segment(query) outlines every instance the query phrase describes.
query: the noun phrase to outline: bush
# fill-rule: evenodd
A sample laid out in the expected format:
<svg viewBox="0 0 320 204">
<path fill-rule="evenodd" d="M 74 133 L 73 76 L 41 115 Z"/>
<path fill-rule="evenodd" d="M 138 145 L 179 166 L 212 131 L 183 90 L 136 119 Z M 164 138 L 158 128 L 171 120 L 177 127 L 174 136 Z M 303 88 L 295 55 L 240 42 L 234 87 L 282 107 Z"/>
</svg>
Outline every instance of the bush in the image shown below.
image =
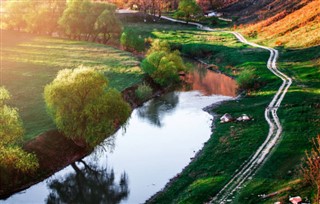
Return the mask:
<svg viewBox="0 0 320 204">
<path fill-rule="evenodd" d="M 34 172 L 39 166 L 36 156 L 32 154 L 26 152 L 20 147 L 17 144 L 22 141 L 23 134 L 24 130 L 23 129 L 21 120 L 19 115 L 17 109 L 10 107 L 6 105 L 6 101 L 10 99 L 10 95 L 8 91 L 4 87 L 0 87 L 0 141 L 0 172 L 21 172 L 25 173 Z M 1 186 L 3 181 L 0 181 Z"/>
<path fill-rule="evenodd" d="M 249 32 L 248 35 L 250 38 L 257 38 L 258 34 L 258 33 L 255 29 L 253 32 L 253 30 Z"/>
<path fill-rule="evenodd" d="M 141 52 L 145 50 L 145 42 L 143 38 L 135 32 L 132 30 L 127 30 L 123 32 L 121 36 L 120 41 L 121 44 L 124 48 L 125 49 L 129 51 L 136 51 Z"/>
<path fill-rule="evenodd" d="M 257 76 L 255 74 L 255 69 L 251 68 L 241 71 L 236 80 L 238 84 L 240 89 L 247 90 L 253 90 L 257 88 L 256 85 L 258 81 L 257 80 Z"/>
<path fill-rule="evenodd" d="M 45 87 L 44 95 L 49 113 L 54 120 L 59 130 L 63 132 L 65 136 L 70 138 L 75 141 L 75 143 L 81 146 L 87 145 L 85 146 L 93 147 L 99 143 L 115 130 L 117 127 L 125 122 L 129 116 L 130 112 L 130 107 L 122 98 L 121 94 L 116 90 L 108 88 L 108 81 L 103 74 L 92 69 L 82 67 L 73 70 L 67 69 L 61 70 L 55 80 Z"/>
<path fill-rule="evenodd" d="M 139 85 L 139 86 L 135 92 L 136 97 L 141 100 L 145 100 L 151 97 L 152 93 L 152 88 L 148 85 L 144 83 L 144 84 Z"/>
</svg>

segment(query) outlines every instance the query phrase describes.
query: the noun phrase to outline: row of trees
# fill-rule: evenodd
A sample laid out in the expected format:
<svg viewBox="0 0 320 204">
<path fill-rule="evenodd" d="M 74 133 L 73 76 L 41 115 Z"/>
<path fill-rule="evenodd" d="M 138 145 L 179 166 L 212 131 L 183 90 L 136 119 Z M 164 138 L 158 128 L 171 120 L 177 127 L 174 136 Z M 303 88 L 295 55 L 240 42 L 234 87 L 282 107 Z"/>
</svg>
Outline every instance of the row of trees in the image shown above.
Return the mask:
<svg viewBox="0 0 320 204">
<path fill-rule="evenodd" d="M 115 5 L 107 3 L 93 3 L 88 0 L 71 0 L 67 1 L 55 0 L 44 0 L 40 1 L 26 0 L 21 0 L 19 1 L 8 1 L 6 4 L 6 14 L 4 20 L 7 29 L 31 32 L 32 33 L 52 35 L 54 33 L 62 33 L 72 39 L 79 39 L 95 41 L 101 34 L 102 43 L 106 43 L 114 36 L 119 37 L 122 31 L 122 26 L 115 13 L 116 9 Z"/>
<path fill-rule="evenodd" d="M 124 7 L 136 8 L 143 11 L 161 15 L 162 11 L 175 10 L 177 9 L 179 4 L 182 0 L 105 0 L 118 6 L 118 8 L 126 8 Z M 215 9 L 224 5 L 227 5 L 236 0 L 196 0 L 197 4 L 201 7 L 203 11 L 207 11 L 213 9 Z"/>
</svg>

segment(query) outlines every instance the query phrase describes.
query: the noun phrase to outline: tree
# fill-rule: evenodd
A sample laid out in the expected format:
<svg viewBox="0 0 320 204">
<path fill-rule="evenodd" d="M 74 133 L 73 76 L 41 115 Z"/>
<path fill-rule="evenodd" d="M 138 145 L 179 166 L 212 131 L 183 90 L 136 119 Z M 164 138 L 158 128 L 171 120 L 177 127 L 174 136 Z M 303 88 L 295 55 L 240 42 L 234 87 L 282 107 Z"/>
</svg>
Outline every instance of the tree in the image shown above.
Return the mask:
<svg viewBox="0 0 320 204">
<path fill-rule="evenodd" d="M 22 148 L 17 145 L 22 141 L 22 137 L 24 132 L 22 125 L 22 123 L 17 110 L 6 105 L 6 101 L 10 99 L 10 95 L 8 91 L 4 87 L 0 87 L 0 180 L 2 185 L 8 178 L 12 173 L 13 175 L 17 172 L 22 172 L 26 173 L 28 172 L 32 172 L 37 169 L 39 165 L 35 155 L 26 152 L 21 149 Z M 1 177 L 5 174 L 5 178 Z"/>
<path fill-rule="evenodd" d="M 65 136 L 74 140 L 77 145 L 84 146 L 93 147 L 99 143 L 115 130 L 117 127 L 125 122 L 129 116 L 130 112 L 130 107 L 122 98 L 121 94 L 115 90 L 108 87 L 108 81 L 103 74 L 92 69 L 81 67 L 73 70 L 66 69 L 59 72 L 55 80 L 45 87 L 44 95 L 49 113 L 55 121 L 57 128 L 65 134 Z"/>
<path fill-rule="evenodd" d="M 145 42 L 144 38 L 143 38 L 136 32 L 132 29 L 126 29 L 122 34 L 120 40 L 120 42 L 124 49 L 128 50 L 129 51 L 136 51 L 141 52 L 145 50 Z"/>
<path fill-rule="evenodd" d="M 27 22 L 24 15 L 28 13 L 28 3 L 30 3 L 29 0 L 22 0 L 20 1 L 10 1 L 6 2 L 6 12 L 5 16 L 4 21 L 6 25 L 7 29 L 15 30 L 16 29 L 19 31 L 25 29 L 27 26 Z"/>
<path fill-rule="evenodd" d="M 302 169 L 305 180 L 313 185 L 316 189 L 316 203 L 320 202 L 320 135 L 317 135 L 319 136 L 315 139 L 313 139 L 313 144 L 314 146 L 310 153 L 307 153 L 306 151 L 306 167 L 305 165 Z"/>
<path fill-rule="evenodd" d="M 155 82 L 162 86 L 168 86 L 175 83 L 179 82 L 179 71 L 185 71 L 185 66 L 181 57 L 179 51 L 170 51 L 170 47 L 167 42 L 163 42 L 156 40 L 158 41 L 154 41 L 146 58 L 142 63 L 142 68 L 148 75 L 152 77 Z"/>
<path fill-rule="evenodd" d="M 112 34 L 118 36 L 122 31 L 122 27 L 120 22 L 116 16 L 114 10 L 111 10 L 105 9 L 99 16 L 96 20 L 95 25 L 95 29 L 97 33 L 102 33 L 103 35 L 103 43 L 105 44 L 111 39 L 112 35 Z"/>
<path fill-rule="evenodd" d="M 7 24 L 7 29 L 13 29 L 22 30 L 34 33 L 51 34 L 56 31 L 58 26 L 57 22 L 65 7 L 66 2 L 58 0 L 44 0 L 40 1 L 24 0 L 18 1 L 8 1 L 6 4 L 6 16 L 3 21 Z"/>
<path fill-rule="evenodd" d="M 184 17 L 187 23 L 189 22 L 191 17 L 196 15 L 200 13 L 201 11 L 200 7 L 199 6 L 196 2 L 195 0 L 181 0 L 179 3 L 178 9 L 176 13 L 174 14 L 178 17 Z"/>
</svg>

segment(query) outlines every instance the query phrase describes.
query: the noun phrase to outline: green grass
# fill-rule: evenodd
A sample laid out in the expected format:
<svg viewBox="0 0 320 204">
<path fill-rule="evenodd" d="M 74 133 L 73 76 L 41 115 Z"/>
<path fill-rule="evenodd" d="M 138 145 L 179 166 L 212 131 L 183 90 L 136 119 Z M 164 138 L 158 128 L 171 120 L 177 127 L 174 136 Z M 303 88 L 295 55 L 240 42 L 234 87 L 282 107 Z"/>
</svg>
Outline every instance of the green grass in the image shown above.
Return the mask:
<svg viewBox="0 0 320 204">
<path fill-rule="evenodd" d="M 206 144 L 200 157 L 189 165 L 181 174 L 178 180 L 172 183 L 169 188 L 155 199 L 153 203 L 202 203 L 207 201 L 218 192 L 245 160 L 252 155 L 264 140 L 268 133 L 268 125 L 264 118 L 264 110 L 270 102 L 282 82 L 266 68 L 266 62 L 270 54 L 263 50 L 249 47 L 238 42 L 232 35 L 224 33 L 211 33 L 203 31 L 178 29 L 176 30 L 151 30 L 153 37 L 167 40 L 177 48 L 183 51 L 193 49 L 195 53 L 202 49 L 209 49 L 210 53 L 201 57 L 206 62 L 218 65 L 223 72 L 236 76 L 243 70 L 254 68 L 256 76 L 263 86 L 258 91 L 254 91 L 240 100 L 225 103 L 213 111 L 220 115 L 227 113 L 236 116 L 246 113 L 255 119 L 247 123 L 239 123 L 221 124 L 215 121 L 215 129 L 211 138 Z M 300 177 L 298 170 L 305 151 L 311 148 L 310 139 L 320 132 L 319 125 L 319 102 L 320 88 L 319 59 L 320 47 L 314 47 L 303 50 L 282 50 L 279 64 L 283 71 L 294 78 L 294 82 L 283 102 L 278 114 L 284 127 L 282 139 L 270 158 L 254 178 L 238 197 L 236 203 L 270 203 L 270 199 L 265 201 L 258 198 L 259 194 L 270 193 L 288 186 L 299 191 L 301 196 L 307 195 L 310 199 L 312 192 L 311 187 L 302 189 L 303 185 L 295 180 Z M 284 191 L 280 196 L 288 197 L 288 192 Z M 188 49 L 182 48 L 186 45 Z"/>
<path fill-rule="evenodd" d="M 1 71 L 2 77 L 1 85 L 3 85 L 9 90 L 12 95 L 11 105 L 18 108 L 22 118 L 26 131 L 25 136 L 25 140 L 30 140 L 39 134 L 55 127 L 53 123 L 47 114 L 43 97 L 44 86 L 52 81 L 59 70 L 67 68 L 75 68 L 79 66 L 91 67 L 95 69 L 103 71 L 108 78 L 111 86 L 120 91 L 141 81 L 143 77 L 143 74 L 139 67 L 139 61 L 129 53 L 125 52 L 103 45 L 79 41 L 73 41 L 46 37 L 36 36 L 28 34 L 9 31 L 2 31 Z"/>
<path fill-rule="evenodd" d="M 271 203 L 274 201 L 280 200 L 284 202 L 288 200 L 288 196 L 300 195 L 302 197 L 308 197 L 309 201 L 313 196 L 312 188 L 303 182 L 299 182 L 301 176 L 299 172 L 300 168 L 301 160 L 304 156 L 304 151 L 311 149 L 310 140 L 320 133 L 320 112 L 319 108 L 320 88 L 320 46 L 296 50 L 282 50 L 282 54 L 280 58 L 279 65 L 284 71 L 294 79 L 293 85 L 283 101 L 282 106 L 279 110 L 278 114 L 284 127 L 284 129 L 281 141 L 276 150 L 250 183 L 246 189 L 238 196 L 238 203 Z M 292 189 L 284 192 L 273 198 L 264 200 L 259 200 L 257 195 L 262 194 L 269 194 L 280 190 L 286 187 L 291 187 Z M 295 179 L 298 181 L 292 184 Z"/>
</svg>

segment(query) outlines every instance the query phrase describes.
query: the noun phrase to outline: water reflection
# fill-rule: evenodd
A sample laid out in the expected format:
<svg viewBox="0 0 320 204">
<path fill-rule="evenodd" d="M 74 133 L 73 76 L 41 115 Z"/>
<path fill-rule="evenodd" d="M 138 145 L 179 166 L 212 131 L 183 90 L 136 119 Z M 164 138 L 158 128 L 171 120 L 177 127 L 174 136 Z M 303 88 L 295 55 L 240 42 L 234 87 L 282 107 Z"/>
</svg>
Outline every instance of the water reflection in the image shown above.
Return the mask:
<svg viewBox="0 0 320 204">
<path fill-rule="evenodd" d="M 9 198 L 5 203 L 108 203 L 125 203 L 130 204 L 141 203 L 165 186 L 168 180 L 173 177 L 190 162 L 190 158 L 196 153 L 209 138 L 211 134 L 212 116 L 201 109 L 206 106 L 223 101 L 232 99 L 235 94 L 236 84 L 231 78 L 205 69 L 200 69 L 188 77 L 190 88 L 199 91 L 183 92 L 172 92 L 147 102 L 141 107 L 134 110 L 125 130 L 121 129 L 113 136 L 106 140 L 103 147 L 96 148 L 95 153 L 88 156 L 81 161 L 73 164 L 64 169 L 45 181 L 37 184 L 26 190 Z"/>
<path fill-rule="evenodd" d="M 203 94 L 207 96 L 214 94 L 218 95 L 222 95 L 235 97 L 236 95 L 237 85 L 235 81 L 230 77 L 227 76 L 223 74 L 217 73 L 213 71 L 206 69 L 203 65 L 199 64 L 198 63 L 198 67 L 193 68 L 188 75 L 186 75 L 184 81 L 185 79 L 186 84 L 183 86 L 182 91 L 197 90 L 201 92 Z"/>
<path fill-rule="evenodd" d="M 138 109 L 138 115 L 140 118 L 148 120 L 150 123 L 158 127 L 162 127 L 161 119 L 162 119 L 165 114 L 168 114 L 173 111 L 179 102 L 179 93 L 177 92 L 172 92 L 165 95 L 149 101 L 148 104 L 145 105 Z"/>
<path fill-rule="evenodd" d="M 47 204 L 66 203 L 77 203 L 81 204 L 94 203 L 103 203 L 112 204 L 119 203 L 123 200 L 127 198 L 129 194 L 128 183 L 128 178 L 126 173 L 121 174 L 120 178 L 118 182 L 115 181 L 115 175 L 113 169 L 109 170 L 107 167 L 99 166 L 95 164 L 88 164 L 82 160 L 78 162 L 70 165 L 74 171 L 63 176 L 65 177 L 52 180 L 48 185 L 50 192 L 46 200 Z"/>
</svg>

